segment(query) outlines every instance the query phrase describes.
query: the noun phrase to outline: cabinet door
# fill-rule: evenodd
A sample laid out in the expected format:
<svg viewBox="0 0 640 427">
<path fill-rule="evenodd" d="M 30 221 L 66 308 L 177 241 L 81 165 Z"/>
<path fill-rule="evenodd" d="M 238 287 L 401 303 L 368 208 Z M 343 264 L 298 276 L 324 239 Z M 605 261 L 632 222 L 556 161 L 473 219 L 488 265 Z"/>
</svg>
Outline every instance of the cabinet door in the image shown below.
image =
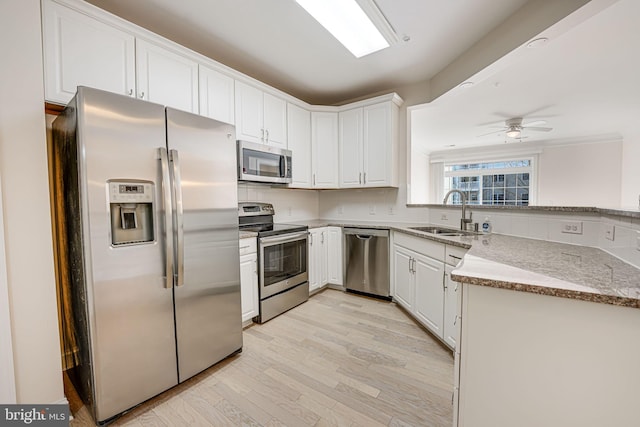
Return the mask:
<svg viewBox="0 0 640 427">
<path fill-rule="evenodd" d="M 392 184 L 392 168 L 395 157 L 392 150 L 393 146 L 392 119 L 392 104 L 389 102 L 364 107 L 364 186 L 387 186 Z"/>
<path fill-rule="evenodd" d="M 257 254 L 253 253 L 253 254 L 244 255 L 240 256 L 240 269 L 241 291 L 242 322 L 250 320 L 259 314 L 258 280 L 257 267 Z"/>
<path fill-rule="evenodd" d="M 320 256 L 321 252 L 321 248 L 320 237 L 321 229 L 313 229 L 309 230 L 308 251 L 308 272 L 309 290 L 310 292 L 320 288 L 321 286 L 320 282 L 321 260 Z"/>
<path fill-rule="evenodd" d="M 264 129 L 263 124 L 264 120 L 263 97 L 263 91 L 238 81 L 235 82 L 236 137 L 239 139 L 259 143 L 264 143 Z"/>
<path fill-rule="evenodd" d="M 443 333 L 445 342 L 454 349 L 456 348 L 456 343 L 459 333 L 459 323 L 456 319 L 458 312 L 458 294 L 459 284 L 451 279 L 450 274 L 454 267 L 445 264 L 445 275 L 444 316 Z"/>
<path fill-rule="evenodd" d="M 263 93 L 264 109 L 264 121 L 263 126 L 265 130 L 265 142 L 270 145 L 276 146 L 282 148 L 287 148 L 287 106 L 286 101 L 283 100 L 267 93 Z"/>
<path fill-rule="evenodd" d="M 185 111 L 198 114 L 198 63 L 178 53 L 158 45 L 136 38 L 137 95 L 139 98 Z"/>
<path fill-rule="evenodd" d="M 415 317 L 439 337 L 443 339 L 444 294 L 444 262 L 421 255 L 416 255 L 415 278 Z"/>
<path fill-rule="evenodd" d="M 319 264 L 320 268 L 320 277 L 319 281 L 321 286 L 325 286 L 328 282 L 328 233 L 327 228 L 323 228 L 320 234 L 320 243 L 319 256 L 320 260 Z"/>
<path fill-rule="evenodd" d="M 311 113 L 293 104 L 288 104 L 287 110 L 288 144 L 288 149 L 292 151 L 292 182 L 289 187 L 304 188 L 310 188 L 312 185 L 311 178 L 312 174 L 311 155 Z"/>
<path fill-rule="evenodd" d="M 361 187 L 363 175 L 362 163 L 363 143 L 363 108 L 356 108 L 356 109 L 345 111 L 339 113 L 339 149 L 340 187 Z"/>
<path fill-rule="evenodd" d="M 328 227 L 327 263 L 328 263 L 327 269 L 328 273 L 328 283 L 339 285 L 343 285 L 343 258 L 342 235 L 342 229 L 339 227 Z"/>
<path fill-rule="evenodd" d="M 53 102 L 67 104 L 76 93 L 77 86 L 88 86 L 116 93 L 133 95 L 135 91 L 135 44 L 133 36 L 118 29 L 51 1 L 43 1 L 43 30 L 45 85 L 45 100 Z"/>
<path fill-rule="evenodd" d="M 235 124 L 235 110 L 234 81 L 232 78 L 205 66 L 199 64 L 199 114 L 208 117 L 230 124 Z"/>
<path fill-rule="evenodd" d="M 415 285 L 414 278 L 412 271 L 412 263 L 413 258 L 411 252 L 399 246 L 394 246 L 394 274 L 395 292 L 394 299 L 407 310 L 411 312 L 413 311 Z"/>
<path fill-rule="evenodd" d="M 312 138 L 313 186 L 319 188 L 338 188 L 338 114 L 331 112 L 312 112 Z"/>
</svg>

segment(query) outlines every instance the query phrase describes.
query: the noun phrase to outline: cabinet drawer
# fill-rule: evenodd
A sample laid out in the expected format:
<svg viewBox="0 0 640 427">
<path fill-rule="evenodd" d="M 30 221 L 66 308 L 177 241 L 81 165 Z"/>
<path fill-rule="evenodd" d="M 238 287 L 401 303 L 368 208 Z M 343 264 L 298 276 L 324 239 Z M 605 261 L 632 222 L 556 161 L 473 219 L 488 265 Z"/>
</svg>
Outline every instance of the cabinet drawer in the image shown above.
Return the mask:
<svg viewBox="0 0 640 427">
<path fill-rule="evenodd" d="M 240 239 L 239 244 L 239 249 L 240 255 L 245 255 L 255 253 L 257 253 L 257 239 L 254 237 L 248 237 L 250 238 L 246 238 Z"/>
<path fill-rule="evenodd" d="M 394 244 L 402 246 L 418 253 L 440 261 L 444 261 L 445 251 L 445 244 L 422 238 L 413 236 L 399 232 L 394 232 Z"/>
<path fill-rule="evenodd" d="M 467 253 L 468 249 L 458 247 L 449 245 L 446 245 L 445 255 L 446 254 L 445 260 L 446 264 L 454 266 L 458 265 L 466 253 Z"/>
</svg>

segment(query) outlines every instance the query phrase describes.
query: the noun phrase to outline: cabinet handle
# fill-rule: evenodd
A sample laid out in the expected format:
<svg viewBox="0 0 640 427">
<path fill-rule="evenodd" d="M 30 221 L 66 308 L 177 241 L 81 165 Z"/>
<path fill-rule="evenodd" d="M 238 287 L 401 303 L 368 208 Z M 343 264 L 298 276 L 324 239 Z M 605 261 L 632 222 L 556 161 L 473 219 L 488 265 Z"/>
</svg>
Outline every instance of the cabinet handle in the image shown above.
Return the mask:
<svg viewBox="0 0 640 427">
<path fill-rule="evenodd" d="M 314 172 L 313 177 L 313 186 L 317 185 L 316 184 L 316 175 Z"/>
<path fill-rule="evenodd" d="M 263 127 L 261 130 L 261 140 L 264 141 L 265 137 L 264 139 L 265 135 L 265 131 Z"/>
<path fill-rule="evenodd" d="M 457 314 L 454 319 L 454 321 L 453 325 L 456 326 L 457 322 L 457 321 L 459 317 Z"/>
<path fill-rule="evenodd" d="M 456 282 L 455 283 L 454 292 L 457 292 L 458 288 L 458 284 L 460 283 Z"/>
<path fill-rule="evenodd" d="M 312 245 L 313 245 L 313 236 L 314 236 L 313 234 L 309 234 L 309 244 Z"/>
<path fill-rule="evenodd" d="M 366 172 L 364 172 L 363 177 L 363 184 L 367 185 L 366 184 Z"/>
<path fill-rule="evenodd" d="M 130 96 L 132 96 L 133 92 L 133 89 L 129 89 L 128 94 Z"/>
<path fill-rule="evenodd" d="M 410 273 L 412 273 L 411 263 L 412 259 L 410 256 L 408 259 L 408 268 Z"/>
<path fill-rule="evenodd" d="M 362 174 L 360 171 L 359 176 L 359 184 L 362 184 Z"/>
<path fill-rule="evenodd" d="M 269 132 L 268 130 L 269 129 L 265 130 L 266 136 L 266 142 L 269 142 Z"/>
<path fill-rule="evenodd" d="M 257 266 L 257 261 L 254 261 L 254 272 L 256 275 L 258 271 Z"/>
<path fill-rule="evenodd" d="M 144 92 L 141 92 L 139 96 L 140 99 L 144 99 Z"/>
<path fill-rule="evenodd" d="M 321 244 L 324 244 L 324 240 L 325 232 L 322 232 L 321 235 Z"/>
</svg>

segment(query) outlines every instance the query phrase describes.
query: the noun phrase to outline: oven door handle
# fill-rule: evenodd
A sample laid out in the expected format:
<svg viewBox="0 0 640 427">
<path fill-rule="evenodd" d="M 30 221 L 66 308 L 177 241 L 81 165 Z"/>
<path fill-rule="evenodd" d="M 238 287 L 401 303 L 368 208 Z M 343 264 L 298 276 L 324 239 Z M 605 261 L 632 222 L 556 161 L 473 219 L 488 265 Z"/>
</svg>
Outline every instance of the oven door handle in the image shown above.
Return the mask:
<svg viewBox="0 0 640 427">
<path fill-rule="evenodd" d="M 265 245 L 270 245 L 291 242 L 299 240 L 306 239 L 308 235 L 308 232 L 300 232 L 302 233 L 288 234 L 286 236 L 268 237 L 264 237 L 260 238 L 260 244 Z"/>
</svg>

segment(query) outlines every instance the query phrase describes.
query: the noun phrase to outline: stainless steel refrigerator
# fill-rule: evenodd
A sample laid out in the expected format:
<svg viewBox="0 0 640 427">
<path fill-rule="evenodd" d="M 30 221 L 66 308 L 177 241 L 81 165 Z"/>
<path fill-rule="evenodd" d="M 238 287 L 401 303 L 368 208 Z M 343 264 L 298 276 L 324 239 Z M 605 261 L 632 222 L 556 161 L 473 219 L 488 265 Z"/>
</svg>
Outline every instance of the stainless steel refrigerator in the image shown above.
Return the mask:
<svg viewBox="0 0 640 427">
<path fill-rule="evenodd" d="M 235 131 L 233 126 L 207 118 L 124 96 L 80 86 L 75 97 L 53 124 L 53 147 L 61 172 L 56 197 L 62 201 L 62 227 L 65 231 L 67 265 L 62 273 L 67 275 L 71 309 L 79 361 L 74 373 L 76 387 L 93 412 L 96 422 L 101 423 L 193 376 L 242 348 L 239 265 Z"/>
</svg>

